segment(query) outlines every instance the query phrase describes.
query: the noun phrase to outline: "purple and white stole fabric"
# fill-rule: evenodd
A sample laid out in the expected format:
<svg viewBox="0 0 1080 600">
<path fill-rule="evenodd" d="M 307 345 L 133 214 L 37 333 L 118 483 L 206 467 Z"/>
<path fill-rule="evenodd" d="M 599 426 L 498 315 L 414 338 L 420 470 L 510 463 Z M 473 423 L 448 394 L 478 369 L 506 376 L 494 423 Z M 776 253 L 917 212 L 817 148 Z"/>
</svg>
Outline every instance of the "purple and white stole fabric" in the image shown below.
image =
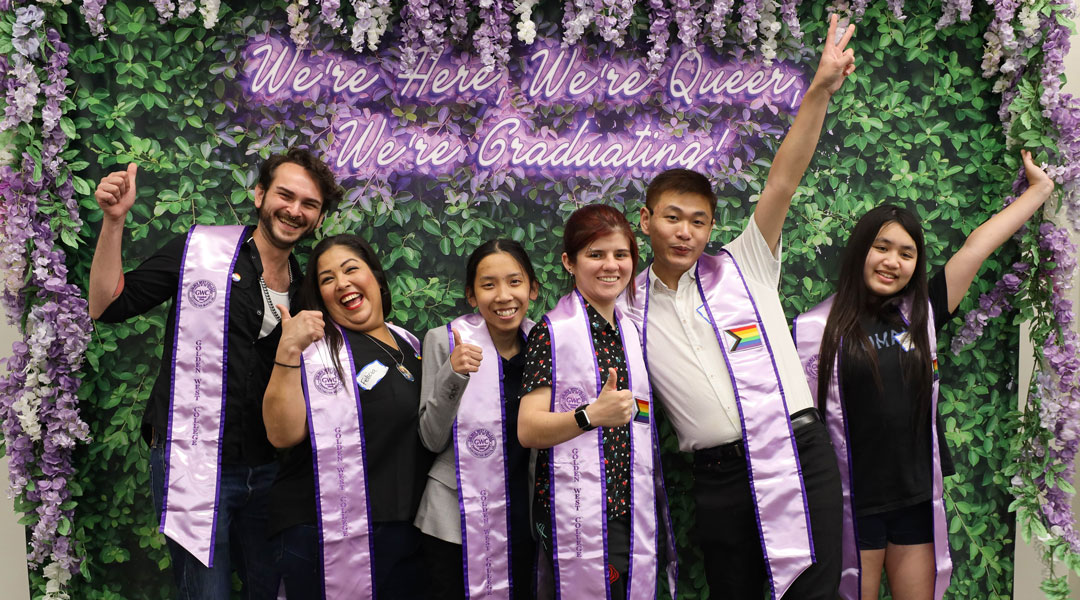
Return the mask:
<svg viewBox="0 0 1080 600">
<path fill-rule="evenodd" d="M 346 331 L 339 326 L 343 342 L 338 353 L 338 360 L 348 381 L 343 383 L 337 373 L 329 345 L 323 339 L 312 344 L 302 353 L 301 378 L 308 415 L 308 425 L 314 468 L 321 557 L 323 569 L 323 597 L 328 600 L 375 597 L 372 561 L 371 526 L 366 484 L 366 452 L 360 394 L 353 376 L 357 372 Z M 388 327 L 406 339 L 416 352 L 420 342 L 410 333 L 399 327 L 387 323 Z"/>
<path fill-rule="evenodd" d="M 176 302 L 175 335 L 173 346 L 169 423 L 166 444 L 166 486 L 159 529 L 209 568 L 213 564 L 220 468 L 221 439 L 224 423 L 229 302 L 233 268 L 244 238 L 245 226 L 204 226 L 192 227 L 187 239 L 181 266 Z"/>
<path fill-rule="evenodd" d="M 811 391 L 818 406 L 825 402 L 825 421 L 833 442 L 841 477 L 844 499 L 842 566 L 840 593 L 843 600 L 861 600 L 861 568 L 855 524 L 851 472 L 851 457 L 846 412 L 840 380 L 842 347 L 842 340 L 834 361 L 826 399 L 818 398 L 818 378 L 820 370 L 820 345 L 835 296 L 831 296 L 816 307 L 797 317 L 793 323 L 793 336 Z M 943 479 L 941 469 L 936 417 L 939 382 L 937 373 L 936 336 L 932 307 L 930 307 L 928 324 L 928 337 L 934 371 L 931 408 L 933 536 L 935 549 L 935 574 L 934 599 L 941 600 L 949 583 L 952 568 L 943 495 Z M 911 303 L 911 298 L 905 298 L 901 305 L 901 316 L 908 326 Z"/>
<path fill-rule="evenodd" d="M 512 588 L 509 530 L 509 495 L 506 451 L 507 427 L 516 427 L 516 423 L 506 423 L 500 355 L 491 338 L 485 321 L 480 314 L 470 314 L 457 318 L 446 326 L 452 352 L 454 345 L 453 331 L 457 331 L 463 342 L 480 346 L 484 357 L 477 372 L 471 374 L 460 402 L 453 430 L 459 505 L 462 516 L 462 548 L 466 597 L 510 599 Z M 526 336 L 534 324 L 527 319 L 522 322 L 521 330 Z"/>
<path fill-rule="evenodd" d="M 773 597 L 781 598 L 793 582 L 815 559 L 804 483 L 783 389 L 769 340 L 756 305 L 737 264 L 729 252 L 723 250 L 716 256 L 702 255 L 696 265 L 696 280 L 699 292 L 726 362 L 739 411 L 751 489 L 754 497 L 757 520 Z M 642 308 L 632 312 L 640 319 L 644 337 L 648 337 L 649 270 L 638 275 L 636 297 Z"/>
<path fill-rule="evenodd" d="M 607 523 L 602 427 L 550 448 L 552 527 L 556 597 L 564 599 L 591 598 L 609 598 L 606 527 Z M 630 559 L 626 597 L 631 600 L 651 600 L 656 597 L 658 536 L 655 473 L 658 464 L 655 452 L 653 420 L 648 416 L 652 398 L 639 335 L 633 323 L 616 308 L 615 317 L 621 335 L 630 378 L 630 390 L 647 417 L 630 421 L 631 455 Z M 602 384 L 583 297 L 575 290 L 566 296 L 545 316 L 551 336 L 552 360 L 552 412 L 569 412 L 598 397 Z"/>
</svg>

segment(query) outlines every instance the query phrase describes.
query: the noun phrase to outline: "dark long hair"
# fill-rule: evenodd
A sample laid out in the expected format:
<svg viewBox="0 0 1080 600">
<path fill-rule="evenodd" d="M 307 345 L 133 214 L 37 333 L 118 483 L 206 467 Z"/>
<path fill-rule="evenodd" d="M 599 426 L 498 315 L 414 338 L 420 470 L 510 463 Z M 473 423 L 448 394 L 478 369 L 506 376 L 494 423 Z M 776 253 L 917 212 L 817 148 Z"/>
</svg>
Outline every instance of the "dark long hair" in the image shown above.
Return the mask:
<svg viewBox="0 0 1080 600">
<path fill-rule="evenodd" d="M 901 353 L 904 376 L 909 388 L 917 394 L 918 404 L 915 416 L 917 425 L 923 423 L 930 410 L 932 387 L 932 368 L 927 325 L 929 317 L 925 246 L 921 225 L 917 217 L 905 208 L 889 204 L 870 209 L 856 224 L 844 252 L 835 299 L 826 323 L 820 350 L 818 388 L 818 399 L 826 398 L 836 356 L 843 346 L 845 360 L 868 368 L 873 374 L 877 389 L 882 390 L 877 351 L 870 343 L 860 321 L 872 313 L 900 325 L 900 304 L 906 296 L 911 298 L 911 306 L 907 330 L 912 344 L 912 351 Z M 916 264 L 911 279 L 900 292 L 887 298 L 878 298 L 869 291 L 864 278 L 864 268 L 867 255 L 882 227 L 893 222 L 904 229 L 916 243 Z"/>
<path fill-rule="evenodd" d="M 525 273 L 530 286 L 537 283 L 536 275 L 530 259 L 527 253 L 520 243 L 509 239 L 500 238 L 487 241 L 475 249 L 468 258 L 466 270 L 465 288 L 466 296 L 474 290 L 475 283 L 478 267 L 484 258 L 497 253 L 506 253 L 516 261 Z"/>
<path fill-rule="evenodd" d="M 335 246 L 344 246 L 353 252 L 369 267 L 379 286 L 384 320 L 391 312 L 391 296 L 386 276 L 375 252 L 363 238 L 349 233 L 326 238 L 319 242 L 312 251 L 308 262 L 307 269 L 297 294 L 297 312 L 301 310 L 317 310 L 321 312 L 324 320 L 324 330 L 325 338 L 330 348 L 333 362 L 340 380 L 344 382 L 349 380 L 344 376 L 344 370 L 337 355 L 344 341 L 338 328 L 331 319 L 321 294 L 318 278 L 318 264 L 320 256 Z"/>
<path fill-rule="evenodd" d="M 626 237 L 631 255 L 632 269 L 626 291 L 628 299 L 633 303 L 635 290 L 634 279 L 637 273 L 638 258 L 638 248 L 636 238 L 627 219 L 619 210 L 611 206 L 600 204 L 590 204 L 575 210 L 567 220 L 563 236 L 563 250 L 567 255 L 571 264 L 575 264 L 577 254 L 596 239 L 614 233 L 621 233 Z M 571 283 L 573 288 L 573 280 L 571 275 Z"/>
</svg>

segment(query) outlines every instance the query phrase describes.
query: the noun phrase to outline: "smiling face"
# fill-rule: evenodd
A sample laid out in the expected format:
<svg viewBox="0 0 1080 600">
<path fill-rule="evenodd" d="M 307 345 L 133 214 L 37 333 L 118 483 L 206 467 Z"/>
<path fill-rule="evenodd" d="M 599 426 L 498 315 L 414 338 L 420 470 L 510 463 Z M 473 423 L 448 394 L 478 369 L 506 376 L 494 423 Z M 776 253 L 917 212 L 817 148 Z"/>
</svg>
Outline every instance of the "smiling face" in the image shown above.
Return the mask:
<svg viewBox="0 0 1080 600">
<path fill-rule="evenodd" d="M 890 296 L 902 291 L 912 278 L 918 259 L 916 242 L 898 222 L 892 221 L 885 224 L 881 227 L 866 256 L 863 270 L 864 282 L 871 293 L 878 296 Z"/>
<path fill-rule="evenodd" d="M 565 252 L 562 256 L 563 264 L 574 276 L 576 287 L 595 308 L 610 306 L 631 281 L 633 274 L 633 261 L 630 240 L 621 232 L 613 232 L 597 238 L 588 244 L 571 260 Z"/>
<path fill-rule="evenodd" d="M 513 256 L 505 252 L 497 252 L 484 257 L 477 266 L 475 279 L 465 292 L 470 305 L 477 308 L 490 329 L 505 333 L 515 332 L 519 329 L 528 309 L 530 301 L 536 299 L 538 294 L 538 283 L 530 280 L 524 269 Z"/>
<path fill-rule="evenodd" d="M 319 256 L 317 267 L 317 279 L 322 300 L 331 319 L 339 325 L 355 331 L 370 331 L 383 325 L 383 306 L 378 281 L 369 267 L 358 254 L 347 246 L 337 245 L 328 249 Z"/>
<path fill-rule="evenodd" d="M 654 256 L 653 269 L 663 280 L 669 275 L 675 280 L 693 266 L 703 252 L 710 238 L 713 222 L 710 203 L 706 198 L 697 194 L 668 191 L 662 193 L 651 210 L 641 208 L 641 226 L 643 233 L 649 236 Z"/>
<path fill-rule="evenodd" d="M 269 187 L 255 186 L 255 203 L 259 217 L 258 233 L 274 246 L 283 249 L 289 249 L 303 237 L 311 232 L 320 224 L 323 201 L 319 186 L 305 168 L 297 164 L 285 162 L 279 165 L 274 171 Z"/>
</svg>

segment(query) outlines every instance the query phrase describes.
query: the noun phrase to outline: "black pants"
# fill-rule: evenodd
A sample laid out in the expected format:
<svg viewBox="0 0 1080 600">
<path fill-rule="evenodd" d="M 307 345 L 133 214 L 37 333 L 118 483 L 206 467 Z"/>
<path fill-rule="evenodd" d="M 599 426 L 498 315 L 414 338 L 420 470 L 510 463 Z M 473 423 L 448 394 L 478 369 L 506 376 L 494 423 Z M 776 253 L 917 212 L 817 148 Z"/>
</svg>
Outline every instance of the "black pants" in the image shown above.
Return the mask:
<svg viewBox="0 0 1080 600">
<path fill-rule="evenodd" d="M 607 521 L 607 536 L 608 572 L 610 599 L 615 600 L 626 598 L 627 575 L 629 571 L 630 525 L 631 514 Z M 537 599 L 547 600 L 555 597 L 553 574 L 553 550 L 550 537 L 541 536 L 539 538 L 541 566 L 539 566 Z"/>
<path fill-rule="evenodd" d="M 465 600 L 462 545 L 449 542 L 423 533 L 422 545 L 427 562 L 430 567 L 431 588 L 429 595 L 431 600 Z M 511 570 L 512 582 L 511 597 L 515 600 L 533 600 L 535 596 L 535 567 L 536 545 L 526 532 L 523 532 L 525 538 L 522 543 L 513 543 L 511 547 Z"/>
<path fill-rule="evenodd" d="M 709 598 L 729 600 L 761 600 L 770 594 L 765 562 L 755 512 L 755 504 L 750 487 L 745 457 L 732 457 L 707 464 L 695 464 L 696 541 L 704 552 L 706 575 L 710 590 Z M 797 430 L 795 434 L 808 502 L 816 562 L 799 576 L 785 595 L 784 600 L 836 600 L 842 564 L 842 498 L 841 483 L 833 449 L 825 426 L 818 420 Z"/>
<path fill-rule="evenodd" d="M 426 582 L 427 566 L 423 560 L 420 545 L 421 533 L 409 522 L 381 522 L 372 524 L 374 583 L 378 598 L 399 600 L 427 600 Z M 271 538 L 271 542 L 277 549 L 277 566 L 284 581 L 288 600 L 322 600 L 322 567 L 319 554 L 319 532 L 315 525 L 297 525 L 288 528 Z"/>
</svg>

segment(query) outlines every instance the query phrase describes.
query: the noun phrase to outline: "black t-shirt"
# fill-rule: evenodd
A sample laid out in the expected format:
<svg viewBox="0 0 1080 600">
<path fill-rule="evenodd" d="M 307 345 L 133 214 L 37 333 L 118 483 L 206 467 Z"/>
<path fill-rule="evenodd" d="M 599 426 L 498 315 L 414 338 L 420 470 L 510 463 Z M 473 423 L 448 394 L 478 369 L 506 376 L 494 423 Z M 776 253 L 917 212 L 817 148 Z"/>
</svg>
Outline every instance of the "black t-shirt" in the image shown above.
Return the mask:
<svg viewBox="0 0 1080 600">
<path fill-rule="evenodd" d="M 517 423 L 520 404 L 522 378 L 525 364 L 524 343 L 520 352 L 509 359 L 501 358 L 505 409 L 505 419 L 504 423 L 506 443 L 508 483 L 510 499 L 510 516 L 511 532 L 523 532 L 527 539 L 519 541 L 531 544 L 529 517 L 529 481 L 528 472 L 530 452 L 521 445 L 517 432 Z M 513 543 L 520 542 L 514 538 Z"/>
<path fill-rule="evenodd" d="M 435 456 L 425 449 L 420 441 L 418 412 L 421 381 L 421 363 L 408 343 L 394 332 L 395 341 L 404 354 L 403 364 L 412 374 L 414 381 L 408 381 L 396 368 L 387 351 L 397 359 L 400 354 L 365 335 L 346 330 L 355 366 L 358 371 L 376 359 L 389 367 L 384 377 L 369 390 L 359 388 L 366 456 L 367 497 L 371 522 L 413 521 L 426 483 L 427 473 Z M 300 524 L 317 524 L 315 489 L 311 445 L 309 436 L 301 443 L 280 453 L 280 469 L 271 489 L 269 500 L 269 535 L 273 535 L 289 527 Z"/>
<path fill-rule="evenodd" d="M 263 321 L 264 299 L 259 277 L 264 269 L 249 228 L 235 262 L 230 289 L 228 313 L 227 361 L 224 427 L 221 443 L 221 459 L 223 463 L 256 466 L 273 462 L 275 457 L 274 449 L 268 442 L 262 418 L 262 398 L 270 375 L 281 330 L 279 326 L 265 337 L 259 337 Z M 146 312 L 169 300 L 160 367 L 143 418 L 143 435 L 149 444 L 151 430 L 162 440 L 167 434 L 172 383 L 172 361 L 176 320 L 175 301 L 187 237 L 183 235 L 172 239 L 136 268 L 124 274 L 124 288 L 98 319 L 104 323 L 117 323 Z M 293 281 L 290 287 L 290 296 L 294 295 L 299 283 L 301 270 L 291 253 L 288 260 Z"/>
<path fill-rule="evenodd" d="M 855 510 L 860 516 L 899 509 L 930 500 L 932 492 L 930 427 L 928 422 L 917 426 L 915 415 L 921 405 L 905 381 L 901 359 L 906 328 L 897 311 L 894 320 L 875 314 L 863 318 L 861 325 L 876 350 L 881 384 L 878 388 L 868 365 L 860 365 L 846 355 L 842 363 L 841 383 L 851 449 Z M 939 331 L 956 313 L 949 314 L 947 283 L 943 271 L 929 279 L 929 297 L 933 312 L 935 330 Z M 943 475 L 955 472 L 946 446 L 940 417 L 938 421 L 938 443 L 941 450 Z"/>
</svg>

